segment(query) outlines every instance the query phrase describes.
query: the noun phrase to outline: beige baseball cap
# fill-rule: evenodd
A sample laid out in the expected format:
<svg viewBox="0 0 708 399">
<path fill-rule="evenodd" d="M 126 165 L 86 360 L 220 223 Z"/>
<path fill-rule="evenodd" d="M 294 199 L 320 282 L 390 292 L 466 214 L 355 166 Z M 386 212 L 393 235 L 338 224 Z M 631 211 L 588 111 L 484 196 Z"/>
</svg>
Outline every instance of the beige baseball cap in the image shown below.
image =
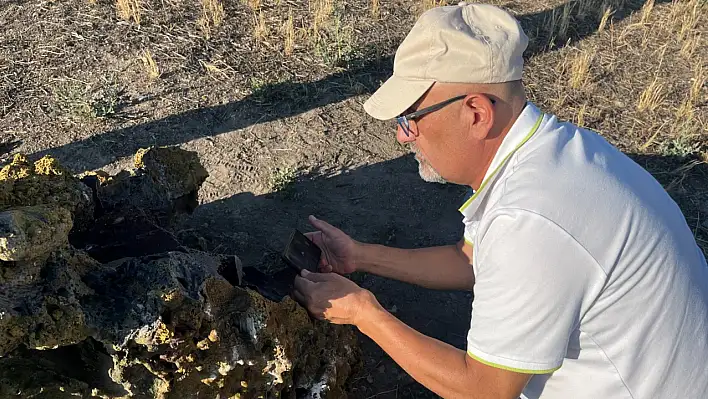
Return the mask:
<svg viewBox="0 0 708 399">
<path fill-rule="evenodd" d="M 394 60 L 393 74 L 364 104 L 365 111 L 376 119 L 385 120 L 397 117 L 417 101 L 435 82 L 458 83 L 498 83 L 522 79 L 523 54 L 528 44 L 528 39 L 519 23 L 512 15 L 498 7 L 486 4 L 470 4 L 462 2 L 457 5 L 438 7 L 427 11 L 419 18 L 396 52 Z"/>
</svg>

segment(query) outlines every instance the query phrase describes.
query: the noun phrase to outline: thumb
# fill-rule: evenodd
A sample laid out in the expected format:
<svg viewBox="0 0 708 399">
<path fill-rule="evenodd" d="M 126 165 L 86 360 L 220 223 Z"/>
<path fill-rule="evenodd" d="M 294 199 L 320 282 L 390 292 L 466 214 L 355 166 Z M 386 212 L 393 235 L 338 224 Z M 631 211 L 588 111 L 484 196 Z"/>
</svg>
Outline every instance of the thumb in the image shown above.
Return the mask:
<svg viewBox="0 0 708 399">
<path fill-rule="evenodd" d="M 325 233 L 331 233 L 337 231 L 337 229 L 333 226 L 326 222 L 326 221 L 318 219 L 314 216 L 310 214 L 309 219 L 310 223 L 316 228 L 321 231 Z"/>
</svg>

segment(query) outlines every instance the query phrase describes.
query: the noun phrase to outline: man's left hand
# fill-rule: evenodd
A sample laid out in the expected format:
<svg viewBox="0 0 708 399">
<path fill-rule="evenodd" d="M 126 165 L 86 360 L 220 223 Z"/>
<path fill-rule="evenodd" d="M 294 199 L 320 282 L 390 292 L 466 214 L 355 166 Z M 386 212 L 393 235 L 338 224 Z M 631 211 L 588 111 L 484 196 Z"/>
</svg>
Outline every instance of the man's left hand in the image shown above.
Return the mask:
<svg viewBox="0 0 708 399">
<path fill-rule="evenodd" d="M 380 306 L 371 292 L 360 287 L 345 277 L 335 273 L 314 273 L 304 270 L 295 278 L 293 295 L 294 299 L 301 304 L 316 318 L 338 324 L 348 324 L 357 325 L 360 321 L 365 319 L 367 312 L 375 309 Z"/>
</svg>

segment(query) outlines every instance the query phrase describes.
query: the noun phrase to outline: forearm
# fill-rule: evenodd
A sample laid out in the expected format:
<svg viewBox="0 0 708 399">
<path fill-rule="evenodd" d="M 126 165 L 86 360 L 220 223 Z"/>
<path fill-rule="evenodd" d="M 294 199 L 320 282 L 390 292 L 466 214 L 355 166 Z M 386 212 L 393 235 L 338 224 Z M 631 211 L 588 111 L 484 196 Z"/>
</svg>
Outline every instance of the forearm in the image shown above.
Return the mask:
<svg viewBox="0 0 708 399">
<path fill-rule="evenodd" d="M 422 334 L 406 325 L 379 306 L 368 314 L 367 320 L 358 325 L 359 330 L 374 341 L 401 367 L 418 382 L 437 394 L 445 398 L 477 398 L 472 389 L 475 385 L 475 376 L 470 376 L 467 370 L 465 352 L 445 343 Z"/>
<path fill-rule="evenodd" d="M 453 245 L 416 249 L 401 249 L 371 244 L 361 244 L 357 266 L 358 270 L 434 289 L 472 290 L 474 283 L 474 277 L 473 268 L 457 246 Z"/>
</svg>

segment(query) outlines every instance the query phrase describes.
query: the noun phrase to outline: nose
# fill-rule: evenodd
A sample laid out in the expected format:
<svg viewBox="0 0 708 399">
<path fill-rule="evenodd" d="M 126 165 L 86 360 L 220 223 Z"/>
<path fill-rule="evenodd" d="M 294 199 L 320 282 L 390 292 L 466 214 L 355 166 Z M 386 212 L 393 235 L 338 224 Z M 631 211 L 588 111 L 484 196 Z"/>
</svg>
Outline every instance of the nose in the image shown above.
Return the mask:
<svg viewBox="0 0 708 399">
<path fill-rule="evenodd" d="M 416 139 L 412 132 L 409 132 L 408 137 L 400 125 L 401 124 L 397 124 L 397 140 L 400 144 L 404 144 L 412 142 L 416 140 Z"/>
</svg>

